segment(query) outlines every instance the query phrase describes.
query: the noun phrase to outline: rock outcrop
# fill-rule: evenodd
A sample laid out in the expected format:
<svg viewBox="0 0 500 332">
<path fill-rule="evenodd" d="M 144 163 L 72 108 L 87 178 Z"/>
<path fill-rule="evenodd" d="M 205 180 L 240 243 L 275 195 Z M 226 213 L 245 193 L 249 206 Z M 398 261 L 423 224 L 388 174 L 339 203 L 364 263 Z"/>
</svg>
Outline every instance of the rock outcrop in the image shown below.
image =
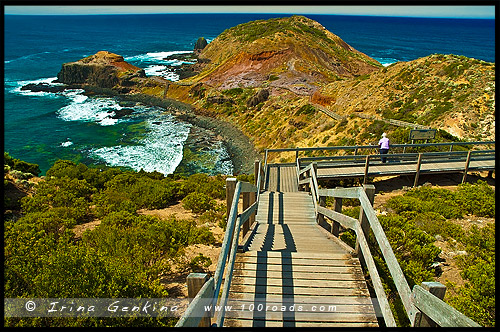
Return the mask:
<svg viewBox="0 0 500 332">
<path fill-rule="evenodd" d="M 203 37 L 199 37 L 194 46 L 194 52 L 197 53 L 201 52 L 208 44 L 207 40 Z"/>
<path fill-rule="evenodd" d="M 145 77 L 144 71 L 123 61 L 122 57 L 106 51 L 76 62 L 64 64 L 58 76 L 60 82 L 113 89 L 113 93 L 128 93 L 149 103 L 153 101 L 158 105 L 173 101 L 191 105 L 187 113 L 218 118 L 234 124 L 248 137 L 257 149 L 297 146 L 328 146 L 356 144 L 372 144 L 373 139 L 385 131 L 396 141 L 408 138 L 408 128 L 399 128 L 373 119 L 374 117 L 404 121 L 440 129 L 439 135 L 448 139 L 495 140 L 495 64 L 455 55 L 432 55 L 408 62 L 399 62 L 386 67 L 350 46 L 316 22 L 304 17 L 296 16 L 246 23 L 227 30 L 199 51 L 182 56 L 184 60 L 191 57 L 198 62 L 180 68 L 181 82 L 172 82 L 156 76 Z M 285 152 L 271 157 L 281 160 L 293 160 L 294 156 Z M 342 121 L 329 115 L 328 111 L 341 117 Z M 47 88 L 43 86 L 32 86 L 33 90 Z"/>
<path fill-rule="evenodd" d="M 59 82 L 73 85 L 77 84 L 89 86 L 94 86 L 100 88 L 114 88 L 118 86 L 124 87 L 135 85 L 134 79 L 146 77 L 145 71 L 124 61 L 123 57 L 116 54 L 105 51 L 101 51 L 93 55 L 77 61 L 63 64 L 61 70 L 57 76 Z"/>
<path fill-rule="evenodd" d="M 265 89 L 261 89 L 263 90 L 260 90 L 253 96 L 247 101 L 247 107 L 253 107 L 267 100 L 269 96 L 269 90 Z"/>
</svg>

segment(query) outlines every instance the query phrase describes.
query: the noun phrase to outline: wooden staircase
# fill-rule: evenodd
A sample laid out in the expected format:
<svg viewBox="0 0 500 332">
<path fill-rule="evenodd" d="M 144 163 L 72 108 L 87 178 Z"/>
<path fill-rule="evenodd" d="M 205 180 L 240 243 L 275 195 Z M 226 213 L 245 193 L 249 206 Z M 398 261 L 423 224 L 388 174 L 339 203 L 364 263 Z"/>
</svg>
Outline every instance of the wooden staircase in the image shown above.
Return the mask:
<svg viewBox="0 0 500 332">
<path fill-rule="evenodd" d="M 270 168 L 266 188 L 281 189 L 277 191 L 265 191 L 260 194 L 256 220 L 257 224 L 247 251 L 237 254 L 227 304 L 231 309 L 225 312 L 224 326 L 238 327 L 377 327 L 378 323 L 373 305 L 358 258 L 353 257 L 346 248 L 323 229 L 317 225 L 313 202 L 309 193 L 297 191 L 293 183 L 297 183 L 296 172 Z"/>
</svg>

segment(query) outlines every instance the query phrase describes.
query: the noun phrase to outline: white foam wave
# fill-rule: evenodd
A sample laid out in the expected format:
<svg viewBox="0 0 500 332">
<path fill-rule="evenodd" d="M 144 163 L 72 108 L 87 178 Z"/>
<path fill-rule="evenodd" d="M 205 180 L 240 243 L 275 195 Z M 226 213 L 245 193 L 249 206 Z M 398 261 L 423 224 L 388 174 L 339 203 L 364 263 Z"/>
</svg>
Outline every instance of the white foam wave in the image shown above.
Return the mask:
<svg viewBox="0 0 500 332">
<path fill-rule="evenodd" d="M 146 75 L 151 76 L 159 76 L 163 77 L 172 81 L 179 81 L 179 75 L 175 73 L 169 68 L 166 66 L 180 66 L 183 64 L 193 64 L 193 62 L 180 60 L 176 59 L 171 59 L 167 60 L 166 58 L 172 55 L 179 54 L 185 54 L 192 53 L 192 51 L 170 51 L 166 52 L 151 52 L 125 58 L 125 61 L 134 63 L 138 66 L 144 68 Z"/>
<path fill-rule="evenodd" d="M 146 68 L 145 67 L 145 72 L 147 76 L 160 76 L 166 79 L 173 81 L 178 81 L 179 79 L 179 75 L 174 72 L 170 71 L 166 66 L 158 65 L 153 65 Z"/>
<path fill-rule="evenodd" d="M 73 142 L 70 141 L 68 137 L 68 140 L 64 142 L 63 141 L 60 145 L 63 147 L 67 147 L 73 145 Z"/>
<path fill-rule="evenodd" d="M 147 53 L 148 56 L 155 59 L 159 60 L 163 60 L 169 56 L 177 54 L 183 54 L 192 53 L 192 51 L 171 51 L 167 52 L 153 52 Z"/>
<path fill-rule="evenodd" d="M 183 145 L 189 134 L 191 125 L 176 121 L 173 116 L 167 115 L 162 118 L 160 123 L 159 119 L 151 119 L 146 121 L 146 129 L 148 132 L 142 139 L 138 140 L 137 145 L 120 145 L 109 147 L 104 147 L 97 149 L 91 151 L 90 155 L 95 158 L 101 159 L 111 166 L 127 166 L 137 171 L 142 169 L 148 172 L 157 171 L 166 175 L 173 173 L 182 160 L 183 156 Z"/>
<path fill-rule="evenodd" d="M 57 111 L 58 116 L 65 121 L 73 121 L 96 122 L 103 126 L 115 125 L 119 120 L 111 118 L 115 115 L 114 110 L 119 110 L 123 108 L 114 100 L 110 98 L 89 98 L 86 96 L 81 95 L 75 92 L 74 94 L 68 94 L 68 97 L 72 97 L 72 103 L 64 107 Z"/>
<path fill-rule="evenodd" d="M 212 151 L 212 153 L 216 155 L 216 161 L 214 169 L 219 173 L 221 174 L 228 175 L 232 175 L 234 170 L 233 164 L 231 160 L 230 156 L 228 152 L 221 142 L 219 141 L 216 146 Z"/>
<path fill-rule="evenodd" d="M 393 58 L 373 58 L 376 60 L 380 63 L 385 67 L 390 66 L 390 65 L 395 63 L 399 61 Z"/>
</svg>

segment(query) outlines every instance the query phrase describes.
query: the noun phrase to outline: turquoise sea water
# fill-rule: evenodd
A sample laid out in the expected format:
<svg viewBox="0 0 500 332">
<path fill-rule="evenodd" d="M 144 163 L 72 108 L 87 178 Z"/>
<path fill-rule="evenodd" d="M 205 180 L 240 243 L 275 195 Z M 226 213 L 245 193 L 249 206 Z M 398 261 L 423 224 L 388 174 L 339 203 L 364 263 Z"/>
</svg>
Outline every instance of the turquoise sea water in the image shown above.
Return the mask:
<svg viewBox="0 0 500 332">
<path fill-rule="evenodd" d="M 180 61 L 165 61 L 166 54 L 191 52 L 197 39 L 203 36 L 210 42 L 226 29 L 239 24 L 258 19 L 265 19 L 278 16 L 257 14 L 178 14 L 170 15 L 62 16 L 5 16 L 4 35 L 4 149 L 13 157 L 39 164 L 43 173 L 58 159 L 67 159 L 88 164 L 122 166 L 171 174 L 182 160 L 182 150 L 192 126 L 164 113 L 160 108 L 136 105 L 134 114 L 118 119 L 112 119 L 113 111 L 122 108 L 114 98 L 86 97 L 78 90 L 61 93 L 37 93 L 21 91 L 22 86 L 29 83 L 52 82 L 61 68 L 61 63 L 75 61 L 103 50 L 122 55 L 129 62 L 144 69 L 148 75 L 160 75 L 172 80 L 178 78 L 166 65 L 179 65 Z M 494 20 L 425 19 L 315 15 L 306 15 L 320 23 L 355 48 L 386 65 L 398 61 L 407 61 L 435 53 L 456 54 L 493 62 L 495 58 L 495 37 Z M 206 172 L 231 174 L 233 169 L 224 145 L 214 143 L 209 152 L 213 157 L 213 167 L 207 168 Z"/>
</svg>

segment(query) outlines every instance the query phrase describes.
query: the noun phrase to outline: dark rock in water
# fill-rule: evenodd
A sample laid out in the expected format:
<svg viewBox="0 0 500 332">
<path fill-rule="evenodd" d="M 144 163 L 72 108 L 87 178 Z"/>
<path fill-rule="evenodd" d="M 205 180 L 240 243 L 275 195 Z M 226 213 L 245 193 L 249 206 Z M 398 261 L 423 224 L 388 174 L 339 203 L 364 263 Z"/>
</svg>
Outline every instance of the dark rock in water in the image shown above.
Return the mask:
<svg viewBox="0 0 500 332">
<path fill-rule="evenodd" d="M 21 90 L 26 91 L 24 90 L 29 90 L 33 92 L 42 92 L 57 93 L 62 92 L 68 88 L 67 86 L 54 86 L 47 83 L 42 83 L 34 84 L 36 83 L 31 83 L 21 87 Z"/>
<path fill-rule="evenodd" d="M 117 102 L 119 103 L 118 104 L 122 107 L 133 107 L 137 105 L 137 102 L 133 101 L 129 101 L 121 100 Z"/>
<path fill-rule="evenodd" d="M 115 115 L 111 117 L 114 119 L 118 119 L 131 114 L 135 111 L 134 110 L 129 108 L 125 108 L 118 110 L 114 110 L 115 114 Z"/>
<path fill-rule="evenodd" d="M 188 53 L 174 54 L 171 54 L 164 58 L 166 60 L 172 60 L 189 61 L 193 62 L 197 61 L 197 56 L 192 52 Z"/>
<path fill-rule="evenodd" d="M 247 103 L 247 107 L 252 107 L 258 105 L 258 104 L 267 100 L 269 96 L 269 92 L 267 89 L 263 89 L 259 91 L 256 94 L 250 98 Z"/>
<path fill-rule="evenodd" d="M 204 37 L 199 37 L 194 46 L 194 51 L 200 52 L 202 50 L 208 45 L 208 43 Z"/>
<path fill-rule="evenodd" d="M 161 125 L 162 122 L 160 121 L 156 121 L 151 123 L 153 123 L 153 124 L 157 125 Z"/>
</svg>

